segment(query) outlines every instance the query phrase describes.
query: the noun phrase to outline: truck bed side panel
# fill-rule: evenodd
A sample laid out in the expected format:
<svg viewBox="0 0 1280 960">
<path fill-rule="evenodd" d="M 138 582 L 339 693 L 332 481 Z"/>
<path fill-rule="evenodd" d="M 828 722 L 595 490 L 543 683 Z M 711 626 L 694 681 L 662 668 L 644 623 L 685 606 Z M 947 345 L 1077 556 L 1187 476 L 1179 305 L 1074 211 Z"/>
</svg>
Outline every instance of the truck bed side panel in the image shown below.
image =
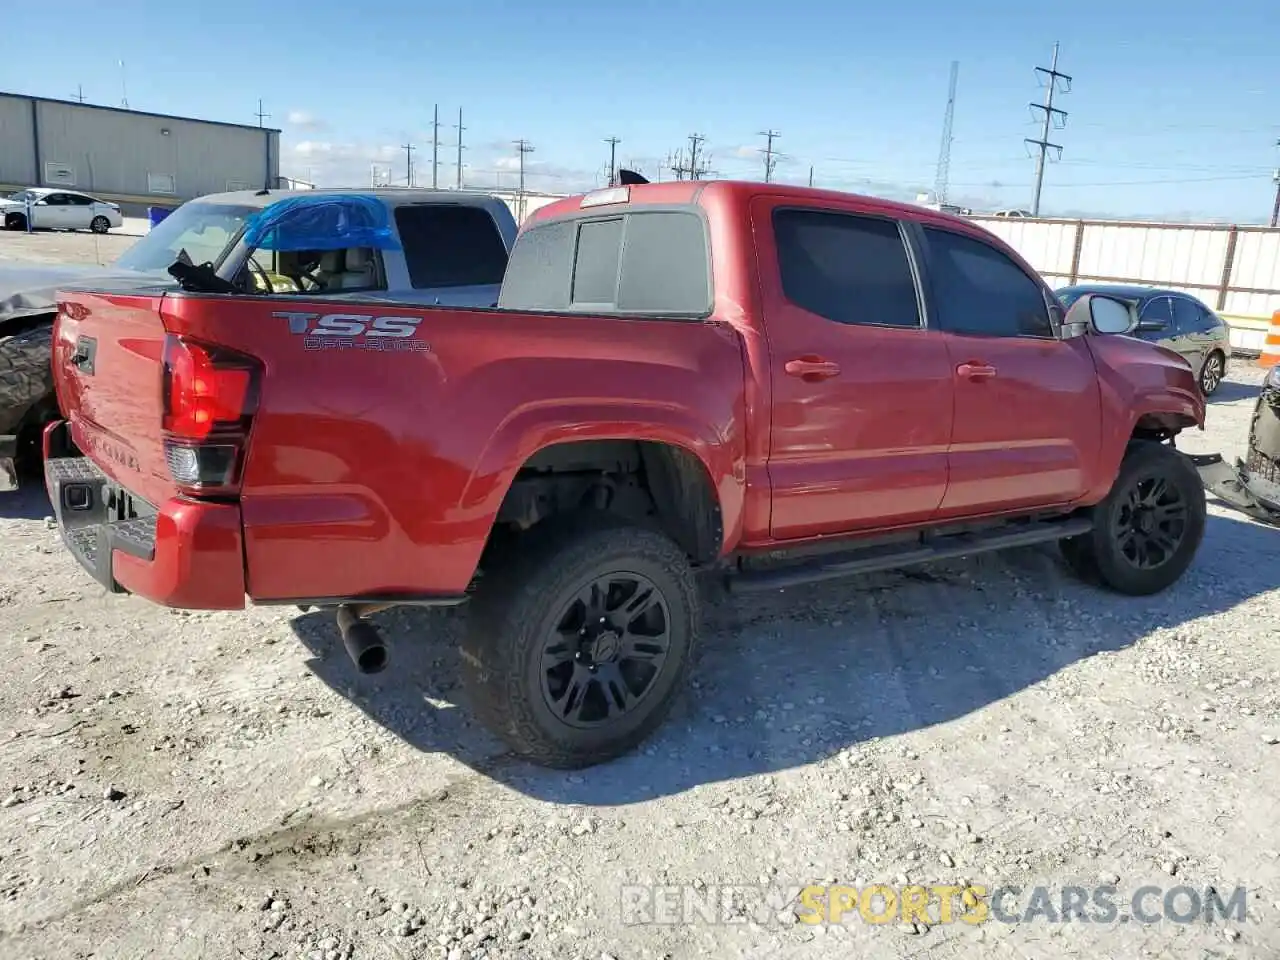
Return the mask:
<svg viewBox="0 0 1280 960">
<path fill-rule="evenodd" d="M 738 528 L 744 468 L 742 355 L 735 332 L 720 323 L 414 308 L 376 304 L 332 304 L 222 297 L 176 297 L 167 301 L 166 324 L 194 336 L 253 354 L 265 362 L 266 373 L 245 471 L 242 503 L 249 596 L 258 601 L 391 595 L 444 596 L 461 594 L 473 573 L 502 498 L 524 459 L 549 443 L 596 438 L 656 439 L 684 446 L 699 457 L 721 492 L 726 540 Z M 412 336 L 377 335 L 408 329 Z"/>
</svg>

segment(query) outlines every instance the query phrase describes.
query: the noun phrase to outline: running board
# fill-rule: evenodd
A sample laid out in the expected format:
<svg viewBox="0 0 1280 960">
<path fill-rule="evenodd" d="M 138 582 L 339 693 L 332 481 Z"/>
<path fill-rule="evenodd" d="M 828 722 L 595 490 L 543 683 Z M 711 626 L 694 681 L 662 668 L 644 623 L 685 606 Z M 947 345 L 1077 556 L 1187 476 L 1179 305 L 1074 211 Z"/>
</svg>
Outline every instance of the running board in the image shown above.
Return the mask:
<svg viewBox="0 0 1280 960">
<path fill-rule="evenodd" d="M 923 536 L 906 544 L 896 543 L 850 551 L 776 569 L 737 572 L 727 576 L 726 588 L 733 593 L 778 589 L 917 565 L 923 563 L 956 558 L 1055 541 L 1088 533 L 1094 526 L 1089 517 L 1075 517 L 1066 520 L 1040 521 L 1014 527 L 1000 527 L 992 530 Z"/>
</svg>

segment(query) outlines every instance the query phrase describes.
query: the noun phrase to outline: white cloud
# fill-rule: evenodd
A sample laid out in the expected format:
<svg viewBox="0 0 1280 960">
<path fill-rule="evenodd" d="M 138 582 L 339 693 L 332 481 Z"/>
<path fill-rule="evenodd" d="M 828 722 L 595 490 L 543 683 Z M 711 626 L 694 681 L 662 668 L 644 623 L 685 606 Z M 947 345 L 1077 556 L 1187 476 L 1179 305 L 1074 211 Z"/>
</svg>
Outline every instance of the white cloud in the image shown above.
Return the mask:
<svg viewBox="0 0 1280 960">
<path fill-rule="evenodd" d="M 287 119 L 289 126 L 304 130 L 316 130 L 323 129 L 326 125 L 325 121 L 317 117 L 308 110 L 296 109 L 289 112 Z"/>
<path fill-rule="evenodd" d="M 375 163 L 390 164 L 393 181 L 397 178 L 404 182 L 404 153 L 395 146 L 313 140 L 296 141 L 282 144 L 281 173 L 325 186 L 368 186 L 371 179 L 371 165 Z"/>
</svg>

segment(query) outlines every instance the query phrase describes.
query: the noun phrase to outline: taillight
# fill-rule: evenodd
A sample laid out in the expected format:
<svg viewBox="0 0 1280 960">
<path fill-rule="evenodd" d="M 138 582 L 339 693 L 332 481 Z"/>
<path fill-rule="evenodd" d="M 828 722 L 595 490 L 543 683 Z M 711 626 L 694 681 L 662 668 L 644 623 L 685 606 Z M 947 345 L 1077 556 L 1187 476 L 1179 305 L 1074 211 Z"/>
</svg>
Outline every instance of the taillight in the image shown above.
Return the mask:
<svg viewBox="0 0 1280 960">
<path fill-rule="evenodd" d="M 257 406 L 261 367 L 255 359 L 230 351 L 169 335 L 165 339 L 163 357 L 163 421 L 165 456 L 173 480 L 193 494 L 232 493 L 238 482 L 248 435 Z"/>
</svg>

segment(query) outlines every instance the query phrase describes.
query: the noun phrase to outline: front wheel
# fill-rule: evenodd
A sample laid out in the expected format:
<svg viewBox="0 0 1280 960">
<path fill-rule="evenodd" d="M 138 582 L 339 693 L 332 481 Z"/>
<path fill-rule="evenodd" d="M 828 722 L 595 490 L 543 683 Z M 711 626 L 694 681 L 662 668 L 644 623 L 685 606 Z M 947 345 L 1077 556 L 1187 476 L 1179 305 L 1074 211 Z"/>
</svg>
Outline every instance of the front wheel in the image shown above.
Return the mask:
<svg viewBox="0 0 1280 960">
<path fill-rule="evenodd" d="M 468 634 L 463 647 L 463 678 L 476 714 L 519 756 L 548 767 L 570 769 L 601 763 L 629 752 L 661 725 L 684 685 L 699 628 L 699 597 L 685 553 L 661 533 L 588 513 L 565 519 L 564 525 L 531 532 L 485 574 L 471 608 Z"/>
<path fill-rule="evenodd" d="M 1205 396 L 1211 396 L 1218 388 L 1225 376 L 1225 357 L 1220 353 L 1215 351 L 1210 353 L 1206 359 L 1200 375 L 1200 383 L 1202 391 Z"/>
<path fill-rule="evenodd" d="M 110 224 L 108 220 L 105 216 L 97 216 L 92 219 L 90 226 L 91 231 L 96 234 L 106 234 L 110 228 Z"/>
<path fill-rule="evenodd" d="M 1193 466 L 1171 446 L 1145 441 L 1131 448 L 1107 497 L 1094 508 L 1094 528 L 1089 533 L 1062 541 L 1062 552 L 1069 565 L 1086 580 L 1098 580 L 1115 591 L 1131 595 L 1150 595 L 1164 590 L 1180 578 L 1192 562 L 1203 536 L 1207 513 L 1204 489 Z"/>
<path fill-rule="evenodd" d="M 27 225 L 26 216 L 21 213 L 10 213 L 5 216 L 4 225 L 6 229 L 15 231 L 22 230 L 26 230 Z"/>
</svg>

